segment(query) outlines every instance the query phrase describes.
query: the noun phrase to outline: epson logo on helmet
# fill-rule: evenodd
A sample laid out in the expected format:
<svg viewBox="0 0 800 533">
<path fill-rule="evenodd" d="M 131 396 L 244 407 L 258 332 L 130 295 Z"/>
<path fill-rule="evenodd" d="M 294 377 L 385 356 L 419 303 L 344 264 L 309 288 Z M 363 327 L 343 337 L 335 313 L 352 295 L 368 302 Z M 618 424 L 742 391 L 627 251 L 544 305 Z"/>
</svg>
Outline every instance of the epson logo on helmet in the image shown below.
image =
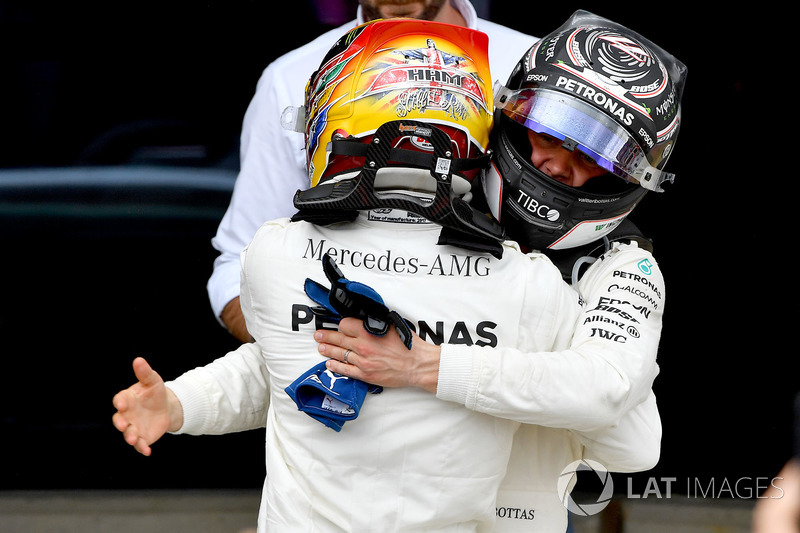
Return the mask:
<svg viewBox="0 0 800 533">
<path fill-rule="evenodd" d="M 538 82 L 545 83 L 548 81 L 549 77 L 548 75 L 542 74 L 528 74 L 526 78 L 526 81 L 533 82 Z"/>
<path fill-rule="evenodd" d="M 652 139 L 648 133 L 644 128 L 640 128 L 638 132 L 643 141 L 647 144 L 649 150 L 650 149 L 654 146 L 654 143 Z"/>
<path fill-rule="evenodd" d="M 537 200 L 524 192 L 521 189 L 517 198 L 516 199 L 517 204 L 526 211 L 538 217 L 552 222 L 558 220 L 561 214 L 556 210 L 546 205 L 541 203 Z"/>
</svg>

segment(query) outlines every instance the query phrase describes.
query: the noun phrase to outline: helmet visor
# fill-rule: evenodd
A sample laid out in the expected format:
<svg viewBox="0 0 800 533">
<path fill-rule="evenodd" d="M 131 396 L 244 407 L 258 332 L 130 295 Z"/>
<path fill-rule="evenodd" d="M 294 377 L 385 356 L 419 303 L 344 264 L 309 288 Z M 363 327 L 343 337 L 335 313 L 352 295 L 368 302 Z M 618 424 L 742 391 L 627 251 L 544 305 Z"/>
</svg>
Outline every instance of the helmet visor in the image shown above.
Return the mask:
<svg viewBox="0 0 800 533">
<path fill-rule="evenodd" d="M 650 166 L 645 153 L 633 137 L 617 122 L 587 103 L 560 93 L 546 89 L 530 88 L 512 91 L 504 87 L 495 87 L 495 105 L 513 120 L 533 131 L 550 135 L 565 142 L 565 148 L 579 150 L 594 159 L 597 164 L 609 172 L 631 182 L 638 183 L 649 189 L 657 190 L 660 183 L 669 176 L 662 176 L 661 171 Z M 651 185 L 655 175 L 655 188 Z M 649 173 L 648 178 L 641 179 Z"/>
</svg>

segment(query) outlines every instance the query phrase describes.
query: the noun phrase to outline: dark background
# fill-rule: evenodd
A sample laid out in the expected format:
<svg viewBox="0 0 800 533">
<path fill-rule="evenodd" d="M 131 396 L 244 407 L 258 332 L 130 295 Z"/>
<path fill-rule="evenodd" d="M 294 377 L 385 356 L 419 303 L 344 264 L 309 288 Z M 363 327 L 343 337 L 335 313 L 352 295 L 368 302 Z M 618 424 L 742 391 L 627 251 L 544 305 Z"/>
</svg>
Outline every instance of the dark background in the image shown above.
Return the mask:
<svg viewBox="0 0 800 533">
<path fill-rule="evenodd" d="M 138 456 L 111 426 L 111 396 L 133 382 L 131 359 L 142 354 L 167 379 L 225 353 L 237 345 L 213 318 L 204 289 L 215 253 L 209 242 L 225 209 L 238 165 L 238 138 L 242 118 L 260 73 L 272 59 L 355 16 L 334 17 L 332 1 L 321 14 L 310 1 L 254 2 L 0 2 L 0 295 L 0 489 L 259 487 L 263 480 L 263 435 L 259 431 L 216 437 L 167 437 L 157 444 L 152 458 Z M 717 480 L 774 476 L 791 452 L 791 402 L 798 383 L 791 370 L 787 311 L 795 300 L 786 283 L 791 256 L 774 203 L 758 190 L 774 178 L 752 159 L 766 128 L 758 122 L 781 102 L 765 99 L 753 71 L 765 50 L 741 31 L 757 37 L 763 24 L 752 15 L 719 10 L 701 14 L 672 4 L 646 12 L 626 4 L 585 3 L 572 6 L 495 0 L 475 3 L 485 17 L 539 37 L 558 26 L 577 8 L 588 9 L 642 32 L 688 64 L 681 139 L 668 167 L 679 176 L 666 195 L 649 195 L 632 217 L 651 236 L 667 281 L 667 305 L 659 360 L 663 370 L 656 383 L 664 431 L 661 463 L 643 476 L 677 477 L 679 491 L 687 479 Z"/>
</svg>

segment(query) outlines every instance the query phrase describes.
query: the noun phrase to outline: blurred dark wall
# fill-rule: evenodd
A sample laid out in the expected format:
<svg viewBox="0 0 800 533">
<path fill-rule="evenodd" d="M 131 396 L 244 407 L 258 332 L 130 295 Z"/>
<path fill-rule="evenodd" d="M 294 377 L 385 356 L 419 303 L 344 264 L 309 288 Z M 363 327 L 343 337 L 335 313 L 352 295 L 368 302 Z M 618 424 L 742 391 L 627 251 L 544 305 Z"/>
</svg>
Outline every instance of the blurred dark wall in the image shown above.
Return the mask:
<svg viewBox="0 0 800 533">
<path fill-rule="evenodd" d="M 685 62 L 690 69 L 683 101 L 683 129 L 669 168 L 679 176 L 667 194 L 648 196 L 632 217 L 654 240 L 657 258 L 666 273 L 668 302 L 659 357 L 662 370 L 656 384 L 664 426 L 662 460 L 654 474 L 666 476 L 772 476 L 790 454 L 791 402 L 798 385 L 788 369 L 787 318 L 782 274 L 786 242 L 781 223 L 751 186 L 770 177 L 752 173 L 752 132 L 772 131 L 760 120 L 771 113 L 756 110 L 758 77 L 750 73 L 764 49 L 748 44 L 743 27 L 757 35 L 765 23 L 732 10 L 696 13 L 678 5 L 649 13 L 592 1 L 579 6 L 639 30 Z M 3 393 L 0 489 L 171 484 L 186 486 L 259 485 L 264 474 L 260 433 L 223 437 L 165 439 L 154 457 L 144 460 L 128 450 L 110 424 L 112 393 L 131 382 L 130 360 L 147 353 L 167 377 L 223 353 L 234 345 L 211 315 L 204 288 L 214 255 L 209 243 L 227 201 L 224 190 L 205 200 L 217 213 L 192 220 L 116 218 L 78 229 L 75 220 L 2 217 L 4 308 L 0 323 L 6 387 Z M 98 3 L 0 2 L 0 113 L 0 167 L 69 166 L 79 164 L 114 164 L 125 160 L 132 147 L 148 142 L 199 148 L 180 164 L 235 171 L 240 123 L 261 71 L 274 58 L 340 22 L 339 15 L 308 2 L 261 2 L 249 1 Z M 519 1 L 480 2 L 494 20 L 538 37 L 561 24 L 576 8 L 539 3 L 527 14 Z M 216 470 L 207 475 L 194 468 L 199 459 Z"/>
<path fill-rule="evenodd" d="M 312 38 L 339 19 L 330 17 L 318 22 L 315 8 L 310 1 L 287 2 L 225 1 L 195 2 L 158 2 L 149 0 L 127 4 L 113 4 L 97 2 L 3 2 L 0 8 L 0 43 L 5 51 L 0 58 L 4 83 L 0 84 L 0 105 L 5 118 L 0 128 L 0 166 L 47 165 L 70 165 L 92 158 L 105 144 L 145 139 L 166 127 L 172 135 L 196 144 L 203 143 L 212 151 L 207 156 L 213 160 L 235 149 L 242 118 L 260 73 L 271 60 Z"/>
</svg>

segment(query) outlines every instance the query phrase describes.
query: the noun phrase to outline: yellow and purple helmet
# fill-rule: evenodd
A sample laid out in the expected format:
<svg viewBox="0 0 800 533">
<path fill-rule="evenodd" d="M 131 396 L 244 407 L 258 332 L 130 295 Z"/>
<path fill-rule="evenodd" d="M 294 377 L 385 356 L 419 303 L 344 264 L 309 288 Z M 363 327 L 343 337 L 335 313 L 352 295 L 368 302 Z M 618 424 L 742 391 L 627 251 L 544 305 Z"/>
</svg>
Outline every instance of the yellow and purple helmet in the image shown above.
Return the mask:
<svg viewBox="0 0 800 533">
<path fill-rule="evenodd" d="M 484 33 L 454 25 L 414 19 L 376 20 L 356 27 L 336 42 L 307 84 L 302 125 L 305 137 L 308 176 L 312 188 L 295 196 L 296 208 L 310 210 L 359 210 L 381 208 L 405 209 L 445 226 L 451 226 L 500 238 L 502 232 L 493 220 L 471 209 L 464 199 L 469 193 L 473 179 L 486 169 L 490 160 L 487 148 L 493 117 L 493 105 L 488 55 L 488 38 Z"/>
</svg>

